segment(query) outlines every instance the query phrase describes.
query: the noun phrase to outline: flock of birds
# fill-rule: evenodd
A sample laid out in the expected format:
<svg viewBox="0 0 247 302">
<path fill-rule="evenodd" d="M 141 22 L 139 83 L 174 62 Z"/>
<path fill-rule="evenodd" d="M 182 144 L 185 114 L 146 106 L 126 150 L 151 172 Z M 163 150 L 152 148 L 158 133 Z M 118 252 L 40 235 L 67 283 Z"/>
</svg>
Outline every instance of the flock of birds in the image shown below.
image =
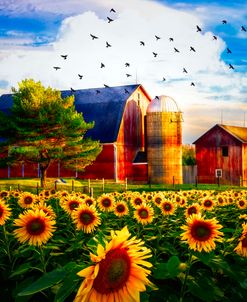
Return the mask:
<svg viewBox="0 0 247 302">
<path fill-rule="evenodd" d="M 94 34 L 90 34 L 91 40 L 96 40 L 100 38 Z M 68 58 L 68 54 L 62 54 L 60 55 L 62 59 L 67 60 Z M 202 32 L 202 28 L 200 26 L 196 25 L 196 32 Z M 115 20 L 112 18 L 107 16 L 107 19 L 108 23 L 111 23 Z M 112 46 L 107 40 L 105 45 L 107 49 L 108 48 L 112 47 Z M 154 35 L 154 36 L 157 42 L 158 41 L 163 38 L 157 35 Z M 232 50 L 228 47 L 226 48 L 227 54 L 232 54 Z M 145 41 L 140 40 L 142 41 L 139 41 L 140 46 L 145 47 Z M 240 29 L 242 31 L 247 33 L 247 29 L 242 25 Z M 190 51 L 195 53 L 196 51 L 195 47 L 190 46 Z M 173 47 L 175 53 L 180 53 L 180 52 L 179 48 Z M 235 68 L 232 64 L 228 64 L 229 69 L 230 69 L 234 70 Z M 155 59 L 158 55 L 158 53 L 153 51 L 152 54 Z M 59 66 L 53 66 L 54 70 L 59 70 L 62 68 Z M 110 13 L 116 13 L 116 11 L 114 8 L 110 8 Z M 80 80 L 84 79 L 82 74 L 78 74 L 79 81 Z M 105 64 L 101 61 L 100 68 L 105 68 Z M 174 42 L 174 38 L 173 37 L 169 37 L 169 42 Z M 183 68 L 183 73 L 188 74 L 187 68 Z M 213 40 L 217 40 L 218 39 L 216 35 L 212 35 Z M 125 66 L 126 67 L 130 67 L 130 63 L 126 61 Z M 222 24 L 228 24 L 227 20 L 222 20 Z M 126 77 L 128 78 L 132 76 L 130 73 L 126 73 Z M 191 82 L 189 86 L 196 86 L 195 82 Z M 72 88 L 70 88 L 70 89 L 72 93 L 76 92 L 76 90 Z M 104 84 L 104 88 L 108 88 L 111 86 Z M 100 93 L 100 90 L 96 90 L 96 94 Z M 165 76 L 164 78 L 163 76 L 162 81 L 166 81 L 166 80 Z M 127 89 L 125 89 L 125 93 L 129 93 Z"/>
</svg>

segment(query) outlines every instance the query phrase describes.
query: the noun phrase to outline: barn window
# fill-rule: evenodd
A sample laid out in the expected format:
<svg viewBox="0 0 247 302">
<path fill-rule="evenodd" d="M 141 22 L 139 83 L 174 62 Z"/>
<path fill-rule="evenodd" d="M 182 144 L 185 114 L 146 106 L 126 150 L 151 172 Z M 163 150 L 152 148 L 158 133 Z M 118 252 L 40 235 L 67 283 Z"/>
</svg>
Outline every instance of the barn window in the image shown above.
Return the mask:
<svg viewBox="0 0 247 302">
<path fill-rule="evenodd" d="M 222 146 L 222 156 L 224 157 L 228 157 L 228 146 Z"/>
</svg>

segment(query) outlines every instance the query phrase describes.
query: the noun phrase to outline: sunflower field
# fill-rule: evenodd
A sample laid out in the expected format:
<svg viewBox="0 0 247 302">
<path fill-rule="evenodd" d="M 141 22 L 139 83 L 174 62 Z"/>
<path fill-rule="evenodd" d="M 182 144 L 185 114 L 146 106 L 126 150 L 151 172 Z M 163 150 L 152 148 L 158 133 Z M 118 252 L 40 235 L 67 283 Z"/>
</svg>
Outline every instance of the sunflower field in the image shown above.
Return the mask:
<svg viewBox="0 0 247 302">
<path fill-rule="evenodd" d="M 141 192 L 106 193 L 94 198 L 80 192 L 70 193 L 65 191 L 43 190 L 37 195 L 28 192 L 0 190 L 0 301 L 33 302 L 45 301 L 106 302 L 177 302 L 224 301 L 229 302 L 246 301 L 247 293 L 247 190 L 229 190 L 225 191 L 203 190 Z"/>
</svg>

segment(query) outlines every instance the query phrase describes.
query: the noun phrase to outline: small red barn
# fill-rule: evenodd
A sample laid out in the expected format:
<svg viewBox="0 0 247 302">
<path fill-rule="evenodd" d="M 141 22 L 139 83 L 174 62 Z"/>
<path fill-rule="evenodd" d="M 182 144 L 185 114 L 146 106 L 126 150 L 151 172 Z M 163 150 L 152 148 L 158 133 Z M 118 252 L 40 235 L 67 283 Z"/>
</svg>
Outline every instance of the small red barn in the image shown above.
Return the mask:
<svg viewBox="0 0 247 302">
<path fill-rule="evenodd" d="M 217 180 L 217 172 L 220 179 L 220 183 L 232 185 L 247 185 L 247 127 L 242 127 L 217 124 L 210 129 L 194 142 L 196 149 L 196 157 L 198 180 L 201 183 L 215 183 Z"/>
<path fill-rule="evenodd" d="M 47 173 L 47 177 L 73 177 L 97 179 L 103 178 L 108 179 L 114 179 L 119 182 L 126 178 L 134 180 L 143 180 L 147 181 L 147 163 L 145 145 L 145 133 L 144 120 L 148 104 L 150 103 L 151 99 L 145 90 L 140 84 L 123 86 L 99 88 L 77 90 L 73 92 L 75 99 L 75 107 L 78 112 L 82 112 L 86 122 L 95 121 L 95 127 L 89 130 L 85 135 L 95 140 L 99 140 L 104 148 L 92 165 L 88 166 L 84 172 L 73 171 L 64 169 L 62 163 L 58 163 L 49 167 Z M 38 165 L 25 164 L 17 168 L 0 169 L 0 177 L 37 177 L 39 173 Z M 0 110 L 5 111 L 12 106 L 12 98 L 11 94 L 0 96 Z M 65 97 L 73 93 L 70 91 L 61 91 L 62 97 Z"/>
</svg>

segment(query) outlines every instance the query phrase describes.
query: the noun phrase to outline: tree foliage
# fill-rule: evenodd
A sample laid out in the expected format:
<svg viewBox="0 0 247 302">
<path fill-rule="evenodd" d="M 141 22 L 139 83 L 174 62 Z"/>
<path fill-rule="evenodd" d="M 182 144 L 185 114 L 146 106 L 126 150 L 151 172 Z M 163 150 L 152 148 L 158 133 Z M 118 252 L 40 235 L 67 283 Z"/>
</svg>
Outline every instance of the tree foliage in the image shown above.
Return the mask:
<svg viewBox="0 0 247 302">
<path fill-rule="evenodd" d="M 102 149 L 98 141 L 94 141 L 89 138 L 85 138 L 85 135 L 88 130 L 93 128 L 94 122 L 86 123 L 82 113 L 77 112 L 74 105 L 74 95 L 62 99 L 60 91 L 50 88 L 45 88 L 42 84 L 31 79 L 26 79 L 19 83 L 19 90 L 13 89 L 13 105 L 7 115 L 0 111 L 0 136 L 3 140 L 0 145 L 1 149 L 4 153 L 4 157 L 1 159 L 2 163 L 10 165 L 18 164 L 22 162 L 37 163 L 40 165 L 41 178 L 44 182 L 49 165 L 60 160 L 66 168 L 75 168 L 79 171 L 84 169 L 87 165 L 91 164 Z"/>
<path fill-rule="evenodd" d="M 182 164 L 185 166 L 191 166 L 196 164 L 195 149 L 192 145 L 183 145 L 182 150 Z"/>
</svg>

